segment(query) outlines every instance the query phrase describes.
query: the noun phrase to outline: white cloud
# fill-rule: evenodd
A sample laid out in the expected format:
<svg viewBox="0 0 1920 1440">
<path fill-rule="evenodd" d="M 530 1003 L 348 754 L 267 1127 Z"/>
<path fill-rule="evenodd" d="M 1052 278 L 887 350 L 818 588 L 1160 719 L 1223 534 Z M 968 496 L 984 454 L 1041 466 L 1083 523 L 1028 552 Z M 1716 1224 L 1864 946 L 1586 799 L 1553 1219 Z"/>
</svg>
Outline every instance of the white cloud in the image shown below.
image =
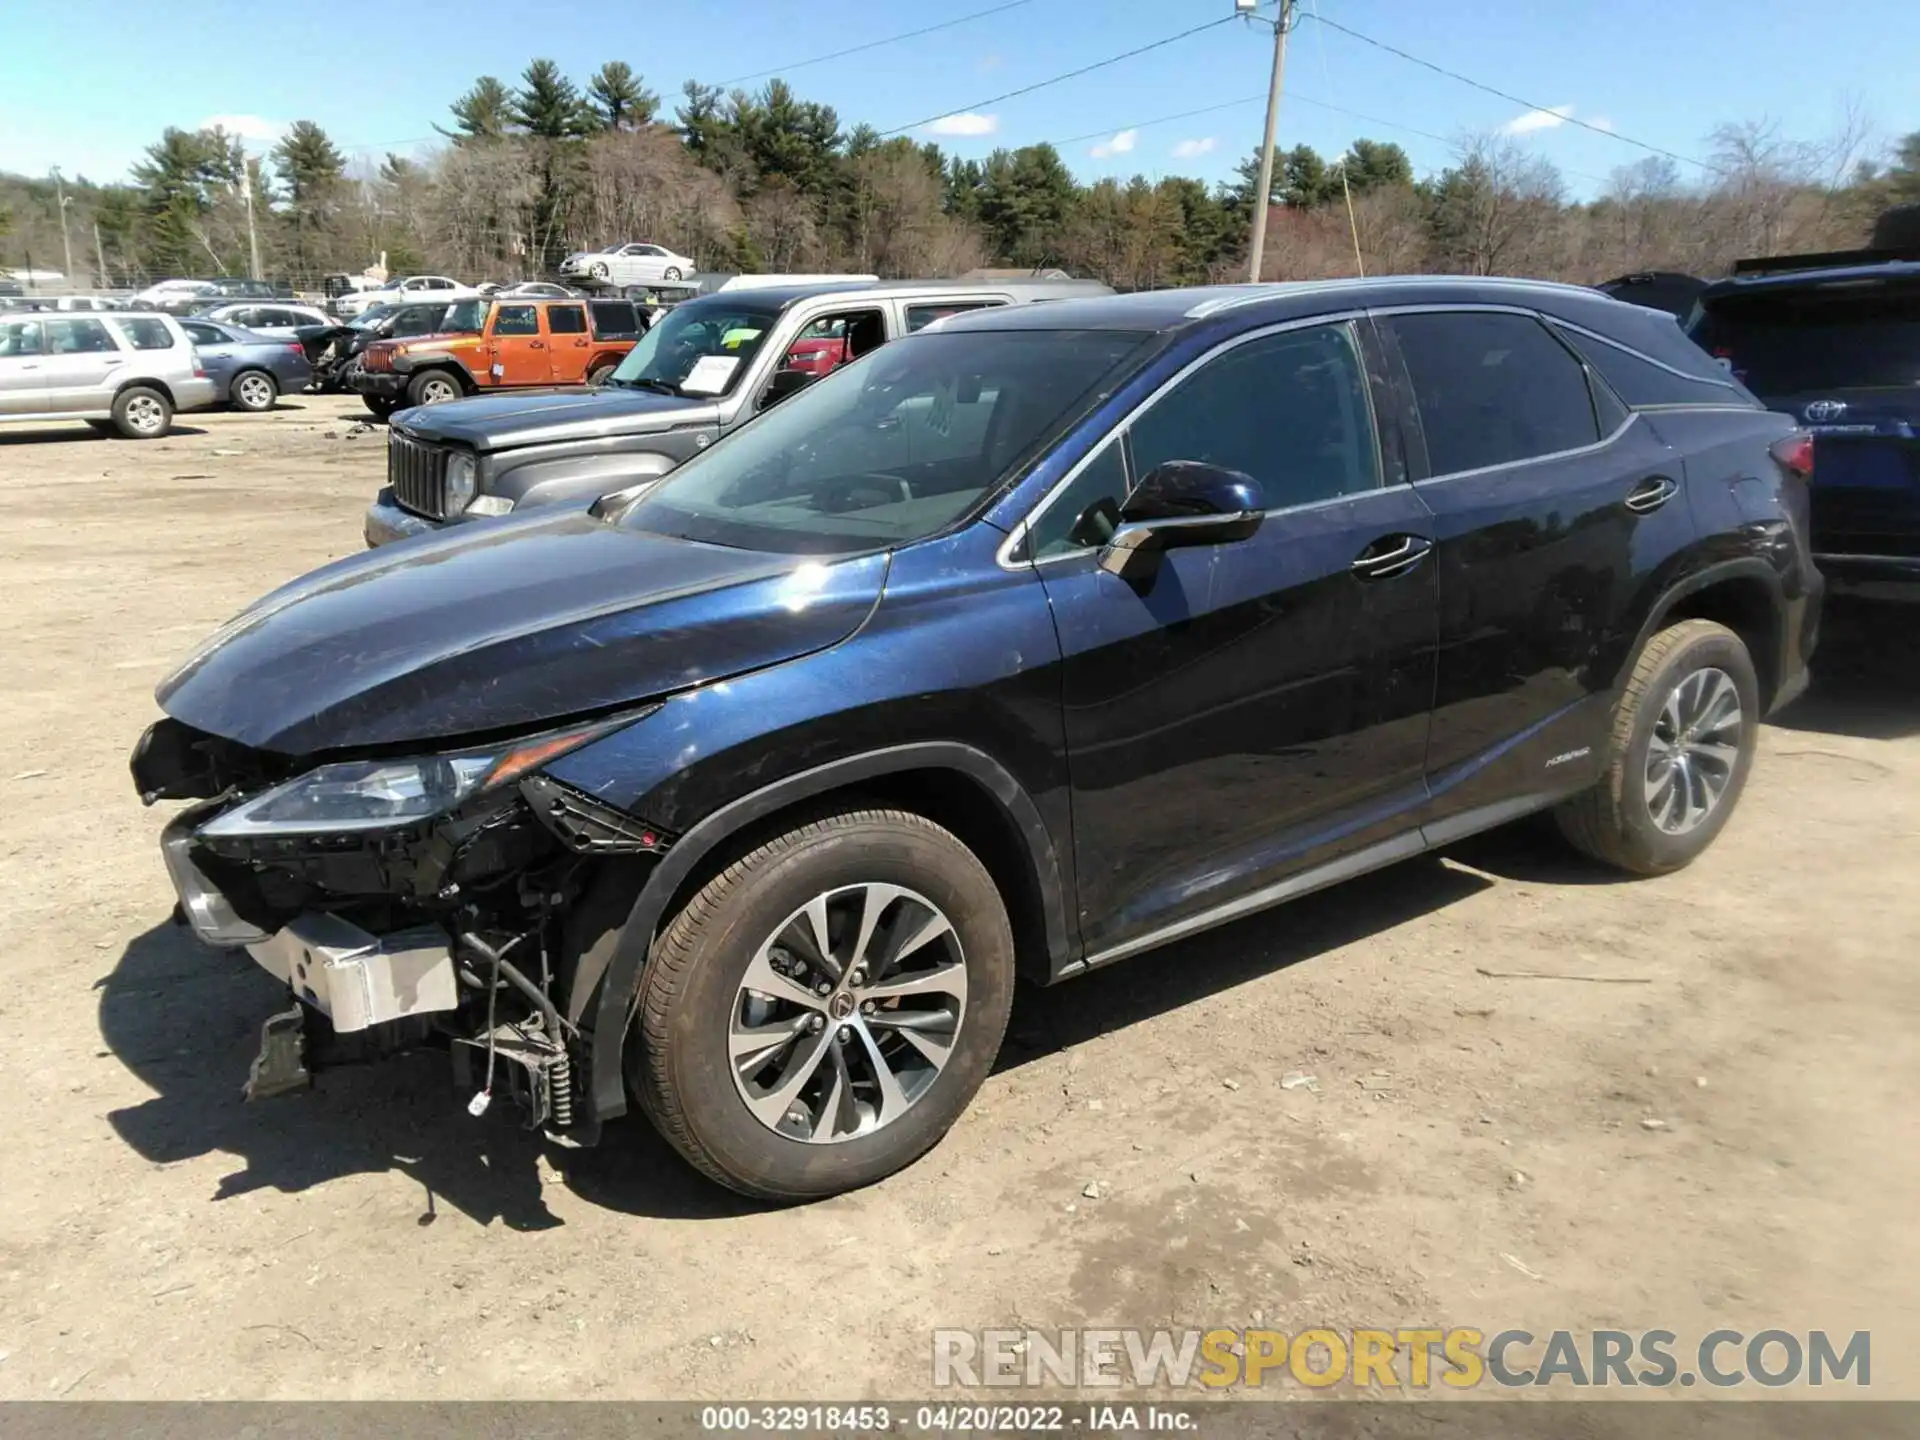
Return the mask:
<svg viewBox="0 0 1920 1440">
<path fill-rule="evenodd" d="M 272 120 L 261 116 L 249 114 L 226 114 L 207 117 L 197 122 L 196 129 L 209 129 L 218 128 L 243 139 L 264 144 L 275 144 L 289 128 L 289 122 Z"/>
<path fill-rule="evenodd" d="M 931 134 L 950 136 L 984 136 L 996 132 L 999 124 L 997 116 L 966 112 L 959 112 L 933 121 L 923 128 Z"/>
<path fill-rule="evenodd" d="M 1095 158 L 1106 158 L 1131 152 L 1135 147 L 1137 139 L 1137 130 L 1127 129 L 1117 133 L 1109 140 L 1091 148 L 1090 154 Z"/>
<path fill-rule="evenodd" d="M 1171 153 L 1176 158 L 1195 158 L 1212 152 L 1218 144 L 1216 137 L 1206 137 L 1182 140 L 1173 145 Z"/>
<path fill-rule="evenodd" d="M 1510 135 L 1522 135 L 1560 127 L 1574 112 L 1574 105 L 1569 104 L 1543 109 L 1530 110 L 1505 123 L 1501 128 L 1502 133 Z"/>
</svg>

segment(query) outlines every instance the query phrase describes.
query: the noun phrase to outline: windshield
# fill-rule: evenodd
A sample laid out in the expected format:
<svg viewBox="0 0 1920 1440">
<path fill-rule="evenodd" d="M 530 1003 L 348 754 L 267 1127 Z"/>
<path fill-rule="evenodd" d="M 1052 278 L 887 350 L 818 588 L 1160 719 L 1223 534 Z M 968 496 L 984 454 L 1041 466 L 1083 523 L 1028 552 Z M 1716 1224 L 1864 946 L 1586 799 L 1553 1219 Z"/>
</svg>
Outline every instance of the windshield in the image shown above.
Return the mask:
<svg viewBox="0 0 1920 1440">
<path fill-rule="evenodd" d="M 812 384 L 673 472 L 621 518 L 627 528 L 741 548 L 799 554 L 849 553 L 904 543 L 934 533 L 959 518 L 1097 398 L 1110 392 L 1130 358 L 1142 350 L 1146 337 L 1125 331 L 1019 331 L 923 333 L 899 341 Z"/>
<path fill-rule="evenodd" d="M 1693 332 L 1695 340 L 1712 354 L 1729 362 L 1736 377 L 1762 397 L 1844 388 L 1920 386 L 1920 290 L 1898 291 L 1880 289 L 1868 292 L 1797 291 L 1731 297 L 1707 310 Z"/>
<path fill-rule="evenodd" d="M 610 382 L 615 385 L 657 389 L 690 396 L 716 396 L 728 393 L 749 366 L 763 338 L 779 319 L 777 309 L 727 297 L 678 305 L 640 339 L 614 372 Z"/>
</svg>

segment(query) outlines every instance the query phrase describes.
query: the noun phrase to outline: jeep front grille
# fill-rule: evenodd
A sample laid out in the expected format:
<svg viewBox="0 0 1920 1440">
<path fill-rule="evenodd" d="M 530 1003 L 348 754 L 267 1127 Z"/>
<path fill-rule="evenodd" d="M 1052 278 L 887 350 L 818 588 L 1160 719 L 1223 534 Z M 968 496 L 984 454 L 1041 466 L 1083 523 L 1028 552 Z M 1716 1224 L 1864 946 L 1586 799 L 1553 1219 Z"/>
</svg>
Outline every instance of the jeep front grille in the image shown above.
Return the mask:
<svg viewBox="0 0 1920 1440">
<path fill-rule="evenodd" d="M 444 481 L 447 458 L 446 450 L 397 431 L 390 431 L 388 449 L 388 481 L 400 506 L 411 512 L 434 519 L 445 518 L 445 492 Z"/>
</svg>

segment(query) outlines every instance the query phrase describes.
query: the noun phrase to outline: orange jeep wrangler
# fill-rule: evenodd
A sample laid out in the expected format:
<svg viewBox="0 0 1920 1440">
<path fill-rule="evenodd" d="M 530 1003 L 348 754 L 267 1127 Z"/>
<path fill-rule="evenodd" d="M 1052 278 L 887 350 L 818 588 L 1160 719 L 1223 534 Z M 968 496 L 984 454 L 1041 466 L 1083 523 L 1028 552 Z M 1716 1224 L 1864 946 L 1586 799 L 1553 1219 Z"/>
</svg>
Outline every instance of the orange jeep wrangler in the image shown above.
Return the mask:
<svg viewBox="0 0 1920 1440">
<path fill-rule="evenodd" d="M 433 334 L 381 341 L 369 345 L 345 379 L 373 413 L 384 417 L 403 407 L 429 405 L 493 390 L 602 383 L 645 331 L 644 311 L 626 300 L 483 298 L 451 303 L 440 329 Z"/>
</svg>

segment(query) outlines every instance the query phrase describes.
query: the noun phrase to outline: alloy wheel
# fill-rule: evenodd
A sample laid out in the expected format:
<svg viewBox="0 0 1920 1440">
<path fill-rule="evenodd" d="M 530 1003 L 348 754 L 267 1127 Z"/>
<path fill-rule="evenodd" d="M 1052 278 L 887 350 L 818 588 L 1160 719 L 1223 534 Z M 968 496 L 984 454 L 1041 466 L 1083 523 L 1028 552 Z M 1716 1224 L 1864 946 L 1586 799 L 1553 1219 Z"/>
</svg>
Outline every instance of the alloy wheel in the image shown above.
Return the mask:
<svg viewBox="0 0 1920 1440">
<path fill-rule="evenodd" d="M 435 378 L 427 382 L 421 389 L 421 402 L 426 405 L 445 403 L 457 398 L 458 392 L 451 382 L 443 379 Z"/>
<path fill-rule="evenodd" d="M 272 385 L 265 377 L 258 375 L 246 375 L 240 381 L 237 388 L 242 405 L 251 410 L 264 410 L 270 406 L 274 398 Z"/>
<path fill-rule="evenodd" d="M 142 395 L 135 397 L 126 404 L 124 415 L 128 426 L 143 435 L 157 434 L 166 424 L 166 414 L 163 405 L 154 397 Z"/>
<path fill-rule="evenodd" d="M 1669 693 L 1649 740 L 1645 780 L 1647 806 L 1656 826 L 1669 834 L 1686 834 L 1711 816 L 1730 786 L 1739 759 L 1744 719 L 1738 689 L 1729 674 L 1710 666 L 1688 674 Z"/>
<path fill-rule="evenodd" d="M 841 887 L 818 895 L 792 914 L 760 944 L 739 985 L 729 1018 L 728 1061 L 740 1098 L 763 1125 L 783 1137 L 809 1143 L 834 1143 L 870 1134 L 896 1121 L 929 1091 L 954 1052 L 968 999 L 965 959 L 955 927 L 934 903 L 913 890 L 882 882 Z"/>
</svg>

